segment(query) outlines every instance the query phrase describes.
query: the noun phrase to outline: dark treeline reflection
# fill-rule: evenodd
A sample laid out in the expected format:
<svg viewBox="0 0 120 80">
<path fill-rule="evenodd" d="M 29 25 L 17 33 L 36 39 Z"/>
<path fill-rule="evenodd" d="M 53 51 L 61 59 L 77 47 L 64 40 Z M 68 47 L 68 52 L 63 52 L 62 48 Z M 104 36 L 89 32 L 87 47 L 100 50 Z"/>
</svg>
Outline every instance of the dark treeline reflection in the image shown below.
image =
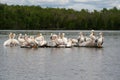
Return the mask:
<svg viewBox="0 0 120 80">
<path fill-rule="evenodd" d="M 43 8 L 39 6 L 24 6 L 14 5 L 0 4 L 0 29 L 5 29 L 22 30 L 26 29 L 27 30 L 62 30 L 62 29 L 65 30 L 79 30 L 90 29 L 107 30 L 120 30 L 120 9 L 118 9 L 115 7 L 108 9 L 104 8 L 100 11 L 95 10 L 91 12 L 86 9 L 82 9 L 81 11 L 76 11 L 72 9 L 58 8 Z"/>
</svg>

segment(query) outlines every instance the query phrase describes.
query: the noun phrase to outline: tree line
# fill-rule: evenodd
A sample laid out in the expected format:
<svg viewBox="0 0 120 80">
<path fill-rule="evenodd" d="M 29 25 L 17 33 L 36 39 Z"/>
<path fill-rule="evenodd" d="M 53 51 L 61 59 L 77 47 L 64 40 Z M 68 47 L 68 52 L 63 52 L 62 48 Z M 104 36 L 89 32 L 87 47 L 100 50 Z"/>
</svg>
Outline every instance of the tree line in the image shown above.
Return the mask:
<svg viewBox="0 0 120 80">
<path fill-rule="evenodd" d="M 58 8 L 52 8 L 46 7 L 48 8 L 43 8 L 39 6 L 34 6 L 18 5 L 14 5 L 0 4 L 0 29 L 3 30 L 85 30 L 89 29 L 104 30 L 120 30 L 120 9 L 114 7 L 110 9 L 104 8 L 103 9 L 99 11 L 95 10 L 91 12 L 86 9 L 81 9 L 83 10 L 77 11 L 72 9 Z"/>
</svg>

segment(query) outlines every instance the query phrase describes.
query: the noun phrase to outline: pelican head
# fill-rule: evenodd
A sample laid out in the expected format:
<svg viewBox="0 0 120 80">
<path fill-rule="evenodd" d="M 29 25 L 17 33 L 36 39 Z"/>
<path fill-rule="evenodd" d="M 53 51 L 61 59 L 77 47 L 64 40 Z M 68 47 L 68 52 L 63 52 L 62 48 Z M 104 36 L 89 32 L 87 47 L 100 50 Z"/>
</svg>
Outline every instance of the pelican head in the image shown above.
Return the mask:
<svg viewBox="0 0 120 80">
<path fill-rule="evenodd" d="M 42 36 L 42 33 L 38 34 L 41 36 Z"/>
<path fill-rule="evenodd" d="M 10 33 L 9 36 L 12 40 L 15 36 L 15 33 Z"/>
<path fill-rule="evenodd" d="M 66 33 L 62 33 L 61 36 L 61 38 L 63 38 L 65 34 Z"/>
<path fill-rule="evenodd" d="M 95 35 L 94 34 L 94 30 L 91 30 L 91 34 Z"/>
<path fill-rule="evenodd" d="M 83 32 L 78 33 L 81 35 L 83 35 Z"/>
<path fill-rule="evenodd" d="M 21 32 L 19 35 L 20 36 L 22 36 Z"/>
<path fill-rule="evenodd" d="M 91 33 L 94 33 L 94 30 L 91 30 Z"/>
<path fill-rule="evenodd" d="M 17 36 L 15 35 L 17 34 L 13 33 L 14 36 Z"/>
<path fill-rule="evenodd" d="M 101 36 L 103 36 L 103 33 L 101 32 L 98 34 Z"/>
<path fill-rule="evenodd" d="M 10 32 L 9 35 L 12 35 L 14 33 Z"/>
<path fill-rule="evenodd" d="M 91 32 L 94 32 L 94 30 L 91 30 Z"/>
<path fill-rule="evenodd" d="M 23 36 L 27 37 L 29 35 L 26 34 Z"/>
<path fill-rule="evenodd" d="M 10 32 L 9 35 L 12 35 L 14 33 Z"/>
<path fill-rule="evenodd" d="M 65 33 L 62 33 L 62 36 L 65 36 Z"/>
<path fill-rule="evenodd" d="M 102 31 L 101 33 L 100 31 L 99 35 L 103 35 Z"/>
</svg>

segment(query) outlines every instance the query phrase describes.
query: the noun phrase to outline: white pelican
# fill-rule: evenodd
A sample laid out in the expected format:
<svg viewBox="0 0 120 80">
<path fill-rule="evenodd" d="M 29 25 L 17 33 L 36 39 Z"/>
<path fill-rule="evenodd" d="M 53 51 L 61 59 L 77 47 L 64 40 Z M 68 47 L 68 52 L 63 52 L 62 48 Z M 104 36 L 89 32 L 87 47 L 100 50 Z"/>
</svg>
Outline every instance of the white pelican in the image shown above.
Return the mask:
<svg viewBox="0 0 120 80">
<path fill-rule="evenodd" d="M 12 43 L 15 45 L 19 45 L 19 41 L 16 39 L 15 38 L 16 34 L 15 33 L 13 34 Z"/>
<path fill-rule="evenodd" d="M 38 45 L 39 46 L 43 46 L 47 45 L 47 41 L 45 40 L 43 35 L 42 34 L 41 32 L 35 39 L 35 41 Z"/>
<path fill-rule="evenodd" d="M 72 47 L 72 39 L 68 39 L 68 41 L 66 47 Z"/>
<path fill-rule="evenodd" d="M 91 30 L 90 38 L 93 40 L 97 40 L 96 39 L 95 35 L 94 30 Z"/>
<path fill-rule="evenodd" d="M 12 33 L 9 34 L 9 39 L 5 41 L 3 45 L 6 46 L 10 46 L 11 44 L 11 39 Z"/>
<path fill-rule="evenodd" d="M 98 38 L 97 45 L 98 47 L 102 47 L 103 41 L 104 40 L 103 33 L 101 32 L 99 33 L 100 37 Z"/>
<path fill-rule="evenodd" d="M 18 40 L 14 39 L 16 35 L 14 33 L 10 33 L 9 35 L 9 39 L 5 41 L 3 45 L 6 46 L 14 46 L 19 45 L 19 44 Z"/>
<path fill-rule="evenodd" d="M 84 38 L 83 32 L 80 32 L 80 36 L 78 37 L 78 41 L 79 43 L 83 43 L 85 40 L 85 36 Z"/>
<path fill-rule="evenodd" d="M 78 43 L 78 40 L 76 39 L 71 39 L 72 43 Z"/>
<path fill-rule="evenodd" d="M 61 37 L 60 33 L 59 33 L 55 41 L 57 45 L 63 45 L 64 43 Z"/>
<path fill-rule="evenodd" d="M 60 32 L 58 35 L 51 33 L 51 34 L 50 38 L 52 43 L 51 46 L 57 46 L 63 44 L 63 42 L 60 36 Z"/>
<path fill-rule="evenodd" d="M 24 36 L 24 40 L 25 40 L 22 44 L 21 46 L 30 46 L 30 44 L 28 40 L 28 39 L 29 38 Z"/>
<path fill-rule="evenodd" d="M 58 36 L 55 34 L 51 33 L 50 39 L 53 40 L 55 40 Z"/>
<path fill-rule="evenodd" d="M 34 40 L 34 36 L 30 36 L 29 38 L 28 36 L 28 42 L 31 44 L 35 42 Z"/>
<path fill-rule="evenodd" d="M 27 34 L 24 34 L 22 37 L 22 34 L 19 34 L 18 40 L 21 44 L 22 42 L 21 46 L 24 46 L 29 44 L 29 38 Z"/>
<path fill-rule="evenodd" d="M 98 41 L 97 37 L 95 35 L 94 30 L 91 30 L 90 38 L 92 42 L 90 43 L 93 45 L 97 45 L 97 41 Z"/>
<path fill-rule="evenodd" d="M 6 46 L 10 46 L 11 42 L 11 38 L 12 34 L 10 31 L 9 38 L 9 39 L 4 42 L 3 45 Z"/>
<path fill-rule="evenodd" d="M 67 39 L 65 36 L 65 33 L 63 33 L 61 34 L 61 38 L 63 41 L 64 45 L 66 45 L 68 40 Z"/>
<path fill-rule="evenodd" d="M 18 40 L 21 46 L 22 44 L 23 46 L 23 44 L 25 41 L 24 36 L 23 38 L 22 34 L 19 34 L 18 39 Z"/>
<path fill-rule="evenodd" d="M 78 40 L 76 39 L 70 39 L 72 42 L 73 47 L 74 46 L 78 44 Z"/>
</svg>

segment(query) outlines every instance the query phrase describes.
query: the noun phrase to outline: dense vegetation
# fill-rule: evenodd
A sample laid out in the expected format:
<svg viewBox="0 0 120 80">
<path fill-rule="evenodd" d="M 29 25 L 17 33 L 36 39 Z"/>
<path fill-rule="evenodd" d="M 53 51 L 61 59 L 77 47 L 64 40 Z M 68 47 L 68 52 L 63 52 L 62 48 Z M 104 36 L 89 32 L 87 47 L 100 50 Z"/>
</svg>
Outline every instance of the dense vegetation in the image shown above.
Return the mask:
<svg viewBox="0 0 120 80">
<path fill-rule="evenodd" d="M 57 8 L 42 8 L 39 6 L 26 6 L 12 5 L 0 4 L 0 29 L 4 29 L 25 30 L 48 30 L 46 29 L 55 30 L 59 30 L 63 29 L 72 30 L 90 29 L 107 30 L 120 30 L 120 9 L 118 9 L 115 7 L 111 9 L 107 10 L 109 9 L 104 8 L 100 11 L 95 10 L 92 12 L 89 11 L 85 9 L 83 9 L 80 11 L 76 11 L 72 9 L 68 9 L 62 8 L 63 9 Z"/>
</svg>

